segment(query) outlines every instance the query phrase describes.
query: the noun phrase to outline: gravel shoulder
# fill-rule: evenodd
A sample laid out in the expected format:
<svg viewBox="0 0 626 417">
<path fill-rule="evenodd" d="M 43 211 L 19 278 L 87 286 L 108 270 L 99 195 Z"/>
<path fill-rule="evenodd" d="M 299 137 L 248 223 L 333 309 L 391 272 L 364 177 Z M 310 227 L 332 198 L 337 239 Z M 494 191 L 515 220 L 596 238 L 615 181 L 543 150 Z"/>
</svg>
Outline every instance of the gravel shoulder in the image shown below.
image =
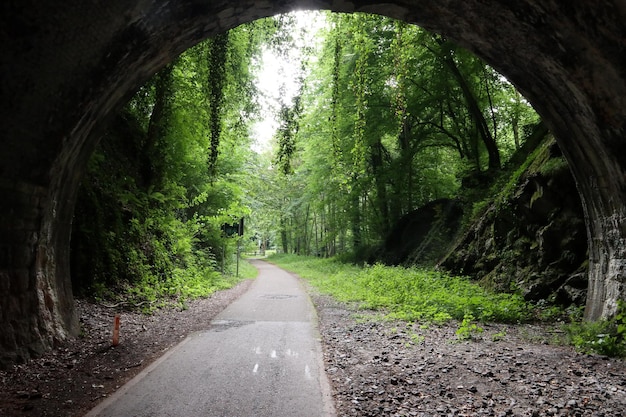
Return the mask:
<svg viewBox="0 0 626 417">
<path fill-rule="evenodd" d="M 184 310 L 169 308 L 159 310 L 151 315 L 125 311 L 119 311 L 85 300 L 76 300 L 82 329 L 80 337 L 26 364 L 16 365 L 12 370 L 0 371 L 0 417 L 45 416 L 65 417 L 82 416 L 101 401 L 131 379 L 147 366 L 190 334 L 207 328 L 212 319 L 247 290 L 252 281 L 247 279 L 230 289 L 214 293 L 211 297 L 190 301 Z M 121 314 L 120 343 L 115 347 L 111 346 L 113 321 L 116 313 Z"/>
<path fill-rule="evenodd" d="M 548 327 L 534 326 L 483 325 L 484 331 L 470 341 L 457 342 L 455 332 L 458 325 L 428 326 L 383 320 L 378 312 L 362 311 L 310 290 L 318 314 L 326 371 L 330 381 L 338 416 L 598 416 L 624 416 L 626 408 L 626 365 L 624 361 L 593 355 L 578 354 L 572 348 L 545 344 L 554 337 Z M 83 332 L 82 336 L 31 362 L 0 372 L 0 416 L 81 416 L 192 332 L 206 329 L 213 317 L 246 291 L 252 281 L 244 281 L 232 289 L 219 292 L 209 298 L 192 301 L 185 310 L 164 309 L 150 316 L 129 312 L 121 312 L 120 345 L 111 348 L 111 329 L 115 310 L 83 300 L 77 301 Z"/>
<path fill-rule="evenodd" d="M 455 332 L 459 325 L 432 326 L 408 325 L 404 322 L 384 321 L 379 313 L 355 310 L 326 296 L 314 295 L 325 352 L 325 365 L 332 387 L 338 416 L 606 416 L 624 416 L 626 412 L 626 363 L 622 360 L 576 353 L 572 348 L 547 344 L 554 336 L 548 327 L 529 325 L 482 325 L 484 331 L 470 341 L 458 341 Z"/>
</svg>

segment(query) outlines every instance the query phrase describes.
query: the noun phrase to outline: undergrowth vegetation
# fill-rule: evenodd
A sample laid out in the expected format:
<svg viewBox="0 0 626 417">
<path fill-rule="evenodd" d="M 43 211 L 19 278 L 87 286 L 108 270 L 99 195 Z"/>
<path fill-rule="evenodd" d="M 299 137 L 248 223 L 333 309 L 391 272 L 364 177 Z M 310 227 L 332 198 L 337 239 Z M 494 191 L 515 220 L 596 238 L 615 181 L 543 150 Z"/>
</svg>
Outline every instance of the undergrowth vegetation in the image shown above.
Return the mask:
<svg viewBox="0 0 626 417">
<path fill-rule="evenodd" d="M 270 261 L 301 276 L 322 293 L 328 294 L 341 301 L 355 303 L 362 309 L 384 310 L 388 318 L 439 324 L 455 320 L 460 324 L 456 333 L 458 340 L 470 340 L 483 331 L 478 323 L 492 322 L 513 323 L 540 321 L 552 323 L 564 329 L 565 338 L 554 342 L 571 344 L 583 353 L 595 353 L 617 357 L 626 357 L 626 303 L 620 303 L 615 318 L 592 323 L 581 321 L 580 315 L 552 307 L 528 303 L 519 294 L 497 293 L 485 289 L 465 277 L 451 276 L 443 272 L 427 269 L 384 266 L 380 264 L 362 267 L 345 263 L 336 258 L 319 258 L 285 254 L 270 256 Z M 494 335 L 493 340 L 500 340 L 504 335 Z M 572 323 L 562 323 L 564 318 Z"/>
<path fill-rule="evenodd" d="M 609 356 L 618 357 L 626 357 L 626 303 L 619 301 L 617 313 L 614 317 L 608 320 L 602 320 L 595 322 L 577 322 L 566 325 L 565 328 L 568 342 L 584 353 L 596 353 Z"/>
<path fill-rule="evenodd" d="M 240 260 L 238 275 L 229 269 L 221 274 L 214 262 L 204 265 L 200 265 L 193 262 L 194 258 L 190 258 L 190 263 L 185 266 L 179 265 L 170 265 L 168 273 L 162 276 L 157 276 L 147 268 L 141 275 L 138 281 L 123 283 L 114 287 L 109 287 L 96 283 L 92 289 L 93 296 L 98 300 L 110 302 L 115 301 L 125 304 L 132 308 L 140 308 L 144 313 L 149 313 L 160 307 L 173 304 L 185 310 L 187 301 L 209 296 L 215 292 L 233 287 L 242 280 L 256 277 L 258 271 L 248 261 Z"/>
<path fill-rule="evenodd" d="M 304 278 L 320 291 L 331 295 L 340 301 L 355 302 L 363 309 L 385 309 L 389 317 L 409 321 L 422 321 L 438 323 L 444 323 L 453 319 L 461 321 L 469 317 L 486 323 L 491 321 L 509 323 L 526 322 L 533 318 L 534 308 L 519 295 L 513 294 L 494 293 L 486 290 L 464 277 L 451 276 L 443 272 L 426 269 L 384 266 L 379 264 L 363 267 L 343 263 L 335 259 L 327 259 L 289 255 L 279 255 L 269 258 L 272 262 L 297 273 Z"/>
</svg>

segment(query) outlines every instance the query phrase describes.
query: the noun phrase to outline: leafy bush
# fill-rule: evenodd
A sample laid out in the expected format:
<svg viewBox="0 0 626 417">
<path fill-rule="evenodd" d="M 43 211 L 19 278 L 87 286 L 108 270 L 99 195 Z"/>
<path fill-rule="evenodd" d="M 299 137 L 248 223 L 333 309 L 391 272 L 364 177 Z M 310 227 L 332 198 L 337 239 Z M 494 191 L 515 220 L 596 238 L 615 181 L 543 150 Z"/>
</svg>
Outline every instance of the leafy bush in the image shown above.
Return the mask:
<svg viewBox="0 0 626 417">
<path fill-rule="evenodd" d="M 471 340 L 475 338 L 477 334 L 481 333 L 485 330 L 474 323 L 475 318 L 470 314 L 466 314 L 461 323 L 461 324 L 455 333 L 459 341 L 467 340 Z"/>
<path fill-rule="evenodd" d="M 620 301 L 618 305 L 617 315 L 609 320 L 603 320 L 595 322 L 580 322 L 569 324 L 565 326 L 568 342 L 574 346 L 580 351 L 586 353 L 596 353 L 609 356 L 618 357 L 626 357 L 626 303 Z"/>
</svg>

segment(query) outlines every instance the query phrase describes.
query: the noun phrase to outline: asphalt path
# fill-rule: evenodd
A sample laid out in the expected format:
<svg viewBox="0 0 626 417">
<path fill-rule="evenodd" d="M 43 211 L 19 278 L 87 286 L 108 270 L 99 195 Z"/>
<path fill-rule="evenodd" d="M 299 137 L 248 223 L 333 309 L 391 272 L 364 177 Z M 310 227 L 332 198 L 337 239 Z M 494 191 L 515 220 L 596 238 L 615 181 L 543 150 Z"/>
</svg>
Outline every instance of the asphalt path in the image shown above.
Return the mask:
<svg viewBox="0 0 626 417">
<path fill-rule="evenodd" d="M 196 333 L 186 339 L 86 415 L 90 416 L 109 416 L 122 417 L 156 416 L 299 417 L 335 416 L 327 378 L 324 372 L 320 341 L 315 310 L 300 281 L 289 273 L 269 263 L 254 260 L 253 264 L 259 269 L 259 275 L 246 293 L 228 307 L 211 322 L 206 331 Z"/>
</svg>

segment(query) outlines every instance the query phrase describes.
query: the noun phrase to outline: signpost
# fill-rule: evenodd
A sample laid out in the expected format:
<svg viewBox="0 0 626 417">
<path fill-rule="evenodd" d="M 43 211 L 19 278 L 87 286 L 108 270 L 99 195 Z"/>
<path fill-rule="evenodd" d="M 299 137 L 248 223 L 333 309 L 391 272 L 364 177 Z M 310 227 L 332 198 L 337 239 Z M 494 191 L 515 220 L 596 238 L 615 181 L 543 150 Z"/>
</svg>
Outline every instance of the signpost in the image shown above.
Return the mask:
<svg viewBox="0 0 626 417">
<path fill-rule="evenodd" d="M 240 244 L 241 236 L 243 236 L 244 230 L 244 219 L 240 218 L 238 223 L 228 224 L 227 223 L 223 224 L 221 228 L 223 233 L 226 237 L 237 236 L 236 245 L 237 249 L 236 254 L 237 258 L 236 263 L 236 277 L 240 276 L 239 275 L 239 268 L 240 248 Z M 225 257 L 225 242 L 223 248 L 222 269 L 222 273 L 224 273 Z"/>
</svg>

